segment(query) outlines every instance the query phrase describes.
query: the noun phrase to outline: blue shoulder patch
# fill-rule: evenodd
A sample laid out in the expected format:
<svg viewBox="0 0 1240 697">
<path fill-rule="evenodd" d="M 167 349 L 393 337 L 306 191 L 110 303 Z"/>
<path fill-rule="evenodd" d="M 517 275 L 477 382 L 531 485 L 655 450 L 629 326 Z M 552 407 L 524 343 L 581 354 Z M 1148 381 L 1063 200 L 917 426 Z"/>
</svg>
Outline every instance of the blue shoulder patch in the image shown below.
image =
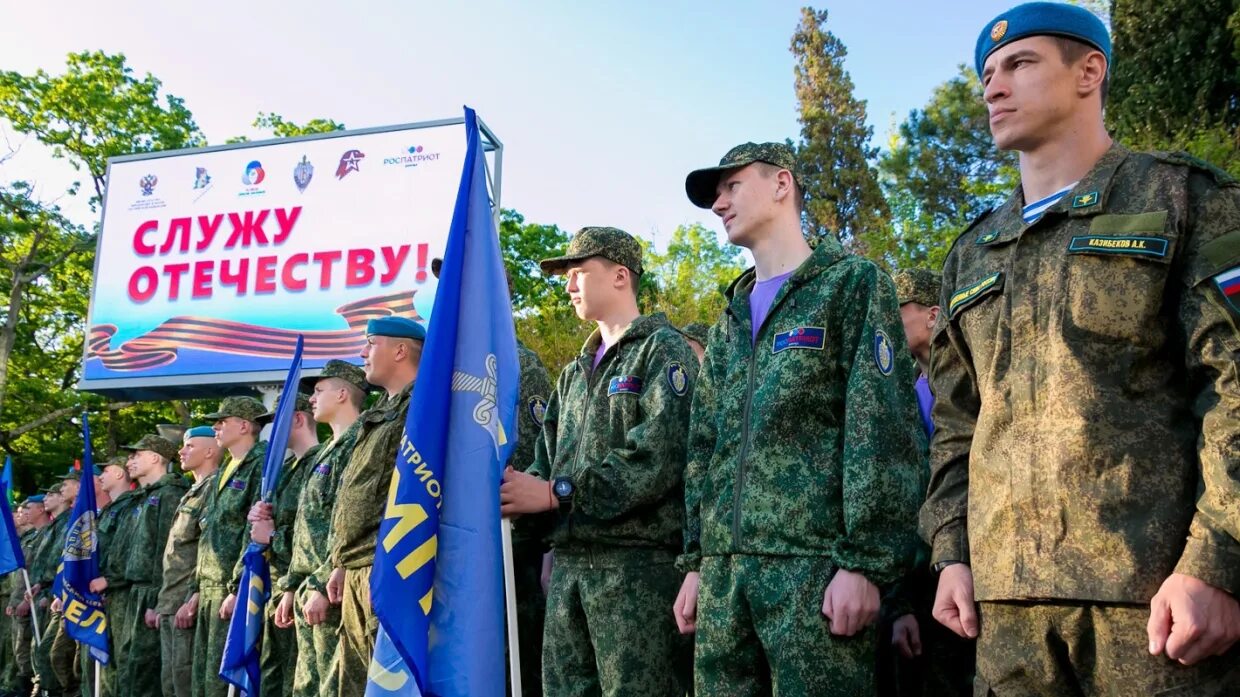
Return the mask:
<svg viewBox="0 0 1240 697">
<path fill-rule="evenodd" d="M 640 376 L 622 375 L 610 379 L 608 390 L 608 396 L 624 393 L 637 394 L 641 393 L 643 385 L 643 381 Z"/>
<path fill-rule="evenodd" d="M 874 359 L 877 367 L 880 373 L 885 376 L 889 376 L 892 372 L 894 368 L 894 349 L 888 336 L 883 330 L 876 330 L 874 338 Z"/>
<path fill-rule="evenodd" d="M 233 478 L 235 479 L 230 480 L 227 486 L 229 488 L 240 491 L 244 491 L 246 489 L 247 485 L 244 480 Z"/>
<path fill-rule="evenodd" d="M 326 463 L 321 463 L 314 469 L 314 473 L 318 475 L 326 475 L 330 473 L 331 469 L 330 465 Z"/>
<path fill-rule="evenodd" d="M 527 409 L 530 417 L 539 427 L 543 426 L 547 402 L 542 396 L 535 395 L 527 401 Z"/>
<path fill-rule="evenodd" d="M 682 365 L 678 362 L 672 362 L 667 369 L 667 379 L 669 386 L 675 395 L 682 396 L 687 392 L 688 384 L 688 380 L 687 373 Z"/>
<path fill-rule="evenodd" d="M 772 353 L 775 354 L 788 349 L 800 349 L 823 350 L 825 346 L 825 327 L 798 327 L 791 330 L 776 334 L 773 338 Z"/>
</svg>

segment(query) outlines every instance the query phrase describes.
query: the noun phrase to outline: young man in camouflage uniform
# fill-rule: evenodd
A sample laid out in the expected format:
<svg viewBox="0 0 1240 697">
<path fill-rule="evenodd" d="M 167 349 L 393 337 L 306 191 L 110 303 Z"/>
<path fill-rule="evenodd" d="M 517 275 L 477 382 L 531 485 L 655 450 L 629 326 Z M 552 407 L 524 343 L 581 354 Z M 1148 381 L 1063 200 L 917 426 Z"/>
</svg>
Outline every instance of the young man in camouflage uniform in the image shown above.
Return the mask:
<svg viewBox="0 0 1240 697">
<path fill-rule="evenodd" d="M 328 561 L 331 514 L 342 473 L 354 448 L 359 428 L 358 420 L 368 387 L 363 370 L 339 359 L 326 362 L 319 376 L 303 381 L 303 388 L 310 392 L 309 402 L 315 422 L 329 424 L 333 438 L 318 451 L 296 505 L 296 516 L 291 535 L 291 557 L 285 574 L 275 580 L 274 586 L 280 593 L 276 615 L 278 621 L 291 621 L 295 624 L 296 658 L 291 694 L 295 697 L 328 697 L 335 696 L 340 608 L 327 602 L 326 586 L 330 572 Z"/>
<path fill-rule="evenodd" d="M 247 545 L 246 527 L 248 512 L 260 495 L 262 471 L 266 455 L 266 443 L 257 441 L 261 428 L 256 420 L 266 411 L 261 402 L 251 397 L 229 397 L 222 401 L 218 411 L 203 417 L 212 422 L 218 444 L 227 454 L 215 482 L 209 489 L 205 518 L 199 540 L 194 603 L 195 619 L 193 680 L 193 697 L 224 697 L 229 687 L 218 676 L 228 629 L 234 607 L 224 602 L 235 580 L 234 570 Z"/>
<path fill-rule="evenodd" d="M 278 581 L 287 571 L 292 554 L 292 529 L 297 513 L 297 501 L 321 448 L 308 396 L 298 393 L 287 445 L 292 455 L 286 459 L 274 490 L 271 503 L 257 501 L 248 515 L 250 523 L 250 540 L 267 545 L 271 579 Z M 274 584 L 272 595 L 264 614 L 264 630 L 260 659 L 262 676 L 261 693 L 263 697 L 277 697 L 290 694 L 293 685 L 297 646 L 291 616 L 277 612 L 285 588 Z M 272 410 L 261 416 L 259 422 L 262 426 L 272 422 L 279 401 Z M 238 582 L 245 569 L 240 559 L 233 573 Z"/>
<path fill-rule="evenodd" d="M 32 652 L 34 637 L 31 600 L 26 597 L 25 578 L 21 578 L 11 593 L 9 603 L 16 621 L 14 625 L 14 651 L 18 675 L 18 692 L 24 697 L 30 694 L 33 688 L 34 671 L 32 661 Z M 30 529 L 22 536 L 22 548 L 27 564 L 27 575 L 32 576 L 35 560 L 49 533 L 51 520 L 44 506 L 44 494 L 30 496 L 23 506 Z"/>
<path fill-rule="evenodd" d="M 102 668 L 101 689 L 104 695 L 110 696 L 119 694 L 116 682 L 118 667 L 128 664 L 130 624 L 119 620 L 130 615 L 130 584 L 123 576 L 124 568 L 130 555 L 137 509 L 142 502 L 139 491 L 132 489 L 127 467 L 128 455 L 116 455 L 104 464 L 99 479 L 106 501 L 101 497 L 96 501 L 103 504 L 98 517 L 97 535 L 100 552 L 99 570 L 101 575 L 90 582 L 91 591 L 103 594 L 109 619 L 110 656 L 108 664 Z M 80 652 L 81 674 L 90 678 L 82 681 L 82 697 L 92 697 L 94 692 L 93 677 L 94 663 L 88 652 Z"/>
<path fill-rule="evenodd" d="M 20 621 L 13 616 L 13 608 L 6 605 L 3 614 L 0 614 L 0 696 L 9 697 L 16 694 L 19 686 L 16 657 L 14 653 L 14 623 Z M 18 585 L 24 586 L 20 571 L 13 571 L 0 578 L 0 597 L 8 599 Z M 23 506 L 17 506 L 13 511 L 14 529 L 18 536 L 19 543 L 30 528 L 26 518 L 26 512 Z"/>
<path fill-rule="evenodd" d="M 189 482 L 179 473 L 169 473 L 169 465 L 177 456 L 178 447 L 175 443 L 157 435 L 146 435 L 133 445 L 125 446 L 131 453 L 127 465 L 130 477 L 139 484 L 136 519 L 132 529 L 132 539 L 123 577 L 130 585 L 130 605 L 125 616 L 110 616 L 112 626 L 125 625 L 129 640 L 127 662 L 118 666 L 117 685 L 119 694 L 135 697 L 151 697 L 161 694 L 161 674 L 155 667 L 161 664 L 158 614 L 156 608 L 158 595 L 163 579 L 163 553 L 181 499 L 189 488 Z"/>
<path fill-rule="evenodd" d="M 688 573 L 673 611 L 683 631 L 696 631 L 695 675 L 697 692 L 704 695 L 852 695 L 872 693 L 879 589 L 899 579 L 912 561 L 925 447 L 912 392 L 913 361 L 905 350 L 892 280 L 873 263 L 849 253 L 829 234 L 812 251 L 800 231 L 801 194 L 792 149 L 776 142 L 733 147 L 716 166 L 690 173 L 685 184 L 691 202 L 720 216 L 730 242 L 751 250 L 757 267 L 744 272 L 727 291 L 725 312 L 711 331 L 694 403 L 686 481 L 687 532 L 682 567 Z"/>
<path fill-rule="evenodd" d="M 1235 694 L 1240 681 L 1240 603 L 1240 439 L 1240 395 L 1236 359 L 1240 344 L 1240 188 L 1227 174 L 1184 155 L 1132 152 L 1111 141 L 1102 121 L 1111 50 L 1106 27 L 1086 9 L 1053 3 L 1034 3 L 1011 9 L 982 28 L 975 57 L 997 147 L 1019 152 L 1021 183 L 1003 205 L 979 218 L 953 245 L 945 264 L 941 319 L 930 353 L 936 430 L 931 452 L 932 478 L 921 524 L 940 574 L 934 615 L 961 635 L 978 636 L 976 694 L 1063 695 Z"/>
<path fill-rule="evenodd" d="M 542 438 L 537 441 L 533 463 L 527 472 L 506 471 L 499 499 L 505 516 L 555 511 L 558 522 L 550 538 L 555 558 L 548 594 L 543 653 L 543 690 L 550 697 L 590 694 L 682 697 L 689 686 L 689 648 L 666 613 L 677 589 L 678 575 L 672 563 L 682 542 L 684 441 L 697 362 L 684 339 L 663 315 L 640 316 L 636 300 L 642 267 L 640 246 L 634 238 L 616 228 L 586 227 L 575 235 L 565 256 L 541 261 L 544 273 L 568 275 L 566 290 L 579 317 L 598 325 L 577 358 L 562 371 L 545 412 Z"/>
<path fill-rule="evenodd" d="M 383 389 L 387 395 L 361 416 L 356 445 L 342 477 L 332 518 L 330 562 L 333 569 L 327 585 L 329 603 L 341 605 L 340 649 L 335 690 L 338 695 L 360 695 L 364 690 L 378 626 L 370 599 L 369 585 L 379 527 L 401 438 L 426 335 L 425 329 L 415 321 L 401 317 L 388 317 L 369 321 L 367 329 L 367 343 L 361 354 L 367 381 Z"/>
<path fill-rule="evenodd" d="M 155 608 L 159 618 L 162 693 L 166 697 L 192 697 L 193 638 L 195 617 L 191 603 L 202 522 L 207 513 L 207 504 L 210 488 L 214 485 L 222 454 L 213 429 L 207 426 L 198 426 L 185 431 L 178 454 L 181 470 L 190 474 L 195 481 L 178 503 L 162 557 L 163 574 Z"/>
<path fill-rule="evenodd" d="M 80 678 L 76 666 L 76 644 L 65 631 L 61 604 L 51 593 L 55 576 L 61 563 L 72 511 L 80 486 L 80 474 L 75 472 L 64 477 L 55 492 L 49 492 L 55 517 L 52 526 L 52 534 L 43 550 L 41 563 L 39 567 L 39 585 L 50 610 L 47 627 L 33 656 L 41 687 L 53 697 L 65 696 L 77 697 L 80 685 Z"/>
</svg>

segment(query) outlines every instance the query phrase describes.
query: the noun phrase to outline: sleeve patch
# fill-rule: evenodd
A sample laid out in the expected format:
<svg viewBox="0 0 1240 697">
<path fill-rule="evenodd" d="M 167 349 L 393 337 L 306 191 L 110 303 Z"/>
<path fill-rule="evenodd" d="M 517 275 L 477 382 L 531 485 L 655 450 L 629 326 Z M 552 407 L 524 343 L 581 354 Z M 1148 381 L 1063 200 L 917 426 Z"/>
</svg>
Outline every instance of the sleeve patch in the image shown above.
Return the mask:
<svg viewBox="0 0 1240 697">
<path fill-rule="evenodd" d="M 678 362 L 672 362 L 667 369 L 667 379 L 670 389 L 678 396 L 684 396 L 687 391 L 688 385 L 688 376 L 683 366 Z"/>
<path fill-rule="evenodd" d="M 542 396 L 533 396 L 527 402 L 527 410 L 530 417 L 540 428 L 543 425 L 547 406 L 547 402 Z"/>
<path fill-rule="evenodd" d="M 877 367 L 880 373 L 885 376 L 890 376 L 894 368 L 894 348 L 887 334 L 882 330 L 876 330 L 874 338 L 874 359 Z"/>
<path fill-rule="evenodd" d="M 1232 311 L 1240 313 L 1240 265 L 1214 276 L 1213 281 L 1218 288 Z"/>
</svg>

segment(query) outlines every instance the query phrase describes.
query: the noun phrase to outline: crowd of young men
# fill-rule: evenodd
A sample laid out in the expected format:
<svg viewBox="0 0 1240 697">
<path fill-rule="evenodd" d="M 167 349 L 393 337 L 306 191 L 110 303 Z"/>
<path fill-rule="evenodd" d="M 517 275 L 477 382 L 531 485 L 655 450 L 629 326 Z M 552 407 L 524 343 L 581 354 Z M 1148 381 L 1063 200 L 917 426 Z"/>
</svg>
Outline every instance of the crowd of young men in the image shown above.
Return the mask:
<svg viewBox="0 0 1240 697">
<path fill-rule="evenodd" d="M 615 227 L 583 227 L 562 256 L 541 262 L 545 274 L 566 276 L 568 301 L 596 329 L 553 385 L 538 358 L 521 346 L 520 445 L 498 495 L 503 514 L 514 519 L 523 690 L 526 695 L 1026 695 L 1237 694 L 1240 673 L 1240 184 L 1188 156 L 1132 152 L 1112 142 L 1101 121 L 1111 61 L 1107 28 L 1081 7 L 1033 2 L 1007 11 L 983 27 L 975 57 L 997 146 L 1019 152 L 1021 183 L 1004 204 L 978 218 L 952 246 L 942 274 L 913 269 L 890 276 L 827 236 L 811 248 L 801 231 L 803 191 L 793 150 L 779 143 L 745 143 L 685 180 L 689 200 L 719 216 L 731 243 L 748 249 L 756 263 L 726 289 L 724 310 L 715 325 L 676 328 L 662 315 L 641 315 L 637 300 L 643 265 L 639 242 Z M 105 693 L 201 697 L 227 693 L 216 675 L 248 540 L 269 545 L 275 591 L 267 615 L 262 659 L 264 695 L 362 695 L 377 626 L 368 591 L 377 532 L 426 332 L 415 321 L 389 317 L 370 322 L 363 369 L 333 360 L 299 397 L 285 470 L 270 504 L 257 500 L 265 447 L 257 435 L 271 414 L 252 398 L 231 397 L 184 437 L 178 461 L 195 483 L 170 470 L 176 445 L 148 435 L 97 474 L 102 576 L 91 586 L 107 596 L 115 661 L 105 671 Z M 12 667 L 0 676 L 9 692 L 28 694 L 33 676 L 49 696 L 76 693 L 91 666 L 77 661 L 48 592 L 77 482 L 69 478 L 17 510 L 30 565 L 33 598 L 8 580 Z M 35 642 L 28 616 L 37 609 L 43 632 Z M 315 424 L 329 425 L 332 439 L 319 444 Z"/>
</svg>

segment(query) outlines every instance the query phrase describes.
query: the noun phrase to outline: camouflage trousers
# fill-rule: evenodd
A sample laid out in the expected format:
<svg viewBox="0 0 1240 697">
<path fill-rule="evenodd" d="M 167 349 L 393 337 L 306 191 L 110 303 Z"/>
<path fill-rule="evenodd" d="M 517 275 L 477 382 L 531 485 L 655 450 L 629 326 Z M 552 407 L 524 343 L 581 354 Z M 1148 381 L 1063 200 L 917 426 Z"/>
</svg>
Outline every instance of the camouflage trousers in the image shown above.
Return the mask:
<svg viewBox="0 0 1240 697">
<path fill-rule="evenodd" d="M 146 611 L 156 605 L 159 588 L 155 586 L 135 585 L 129 589 L 129 601 L 124 615 L 113 620 L 113 625 L 123 625 L 128 641 L 125 661 L 117 663 L 116 684 L 120 697 L 159 697 L 161 693 L 161 645 L 159 628 L 148 627 L 145 620 Z"/>
<path fill-rule="evenodd" d="M 671 612 L 682 577 L 674 568 L 672 555 L 658 550 L 596 548 L 584 551 L 557 550 L 548 593 L 542 654 L 543 690 L 548 697 L 624 696 L 683 697 L 690 683 L 690 646 L 688 638 L 679 634 Z"/>
<path fill-rule="evenodd" d="M 77 697 L 81 688 L 81 675 L 78 663 L 77 643 L 65 631 L 62 613 L 50 613 L 50 620 L 33 655 L 36 673 L 38 674 L 41 688 L 53 697 Z"/>
<path fill-rule="evenodd" d="M 304 587 L 295 596 L 296 668 L 292 691 L 293 697 L 334 697 L 336 685 L 335 677 L 338 670 L 339 650 L 339 630 L 341 622 L 340 607 L 329 604 L 325 622 L 312 627 L 305 622 L 300 611 L 310 592 Z"/>
<path fill-rule="evenodd" d="M 192 697 L 192 678 L 194 629 L 176 629 L 174 615 L 161 615 L 159 632 L 161 663 L 161 684 L 163 697 Z"/>
<path fill-rule="evenodd" d="M 108 697 L 114 697 L 120 694 L 120 687 L 117 682 L 120 667 L 125 666 L 129 662 L 130 630 L 128 623 L 121 620 L 129 615 L 131 604 L 131 590 L 128 585 L 116 590 L 109 589 L 105 596 L 105 607 L 109 617 L 109 632 L 110 650 L 109 663 L 103 667 L 101 675 L 101 693 Z M 83 652 L 80 661 L 83 676 L 90 677 L 82 680 L 81 691 L 82 697 L 93 697 L 94 668 L 88 652 Z"/>
<path fill-rule="evenodd" d="M 1075 696 L 1190 695 L 1197 697 L 1219 697 L 1240 692 L 1240 645 L 1234 646 L 1226 655 L 1207 659 L 1193 666 L 1183 666 L 1163 656 L 1149 655 L 1147 628 L 1150 606 L 1059 602 L 1054 603 L 982 602 L 979 609 L 980 628 L 974 694 L 982 697 L 1015 695 L 1067 697 Z"/>
<path fill-rule="evenodd" d="M 18 681 L 16 656 L 14 652 L 15 648 L 15 623 L 26 618 L 19 618 L 6 614 L 0 613 L 0 692 L 11 692 L 16 690 Z"/>
<path fill-rule="evenodd" d="M 876 632 L 873 625 L 848 638 L 831 635 L 828 621 L 821 613 L 824 592 L 836 569 L 827 558 L 733 555 L 705 557 L 701 562 L 694 665 L 696 694 L 714 697 L 747 697 L 756 695 L 839 697 L 873 694 Z"/>
<path fill-rule="evenodd" d="M 226 589 L 218 587 L 201 587 L 199 591 L 198 610 L 195 621 L 193 668 L 192 673 L 192 697 L 228 697 L 228 686 L 218 675 L 224 649 L 229 623 L 219 618 L 220 607 L 227 594 Z"/>
<path fill-rule="evenodd" d="M 522 693 L 524 697 L 542 697 L 542 647 L 546 606 L 546 598 L 541 585 L 541 577 L 543 550 L 541 544 L 523 542 L 514 544 L 513 555 L 519 650 Z"/>
<path fill-rule="evenodd" d="M 275 625 L 275 609 L 280 599 L 277 594 L 267 606 L 264 619 L 264 625 L 260 656 L 261 679 L 260 690 L 261 697 L 286 697 L 292 693 L 297 652 L 295 632 L 294 628 L 280 628 Z"/>
<path fill-rule="evenodd" d="M 373 652 L 379 623 L 371 605 L 369 587 L 372 566 L 346 570 L 341 610 L 341 624 L 339 636 L 339 660 L 337 665 L 335 694 L 341 697 L 360 697 L 364 694 L 369 666 Z"/>
<path fill-rule="evenodd" d="M 15 666 L 19 683 L 23 687 L 30 682 L 34 674 L 32 662 L 33 628 L 32 617 L 28 615 L 20 617 L 14 614 L 14 622 L 12 626 L 12 640 Z"/>
<path fill-rule="evenodd" d="M 902 595 L 898 610 L 888 614 L 889 607 L 885 601 L 883 617 L 879 624 L 877 650 L 877 689 L 879 697 L 968 697 L 973 694 L 976 642 L 959 636 L 935 620 L 931 615 L 938 577 L 927 568 L 909 574 L 901 588 Z M 905 612 L 913 615 L 917 621 L 922 653 L 910 659 L 903 657 L 892 644 L 893 624 Z"/>
</svg>

